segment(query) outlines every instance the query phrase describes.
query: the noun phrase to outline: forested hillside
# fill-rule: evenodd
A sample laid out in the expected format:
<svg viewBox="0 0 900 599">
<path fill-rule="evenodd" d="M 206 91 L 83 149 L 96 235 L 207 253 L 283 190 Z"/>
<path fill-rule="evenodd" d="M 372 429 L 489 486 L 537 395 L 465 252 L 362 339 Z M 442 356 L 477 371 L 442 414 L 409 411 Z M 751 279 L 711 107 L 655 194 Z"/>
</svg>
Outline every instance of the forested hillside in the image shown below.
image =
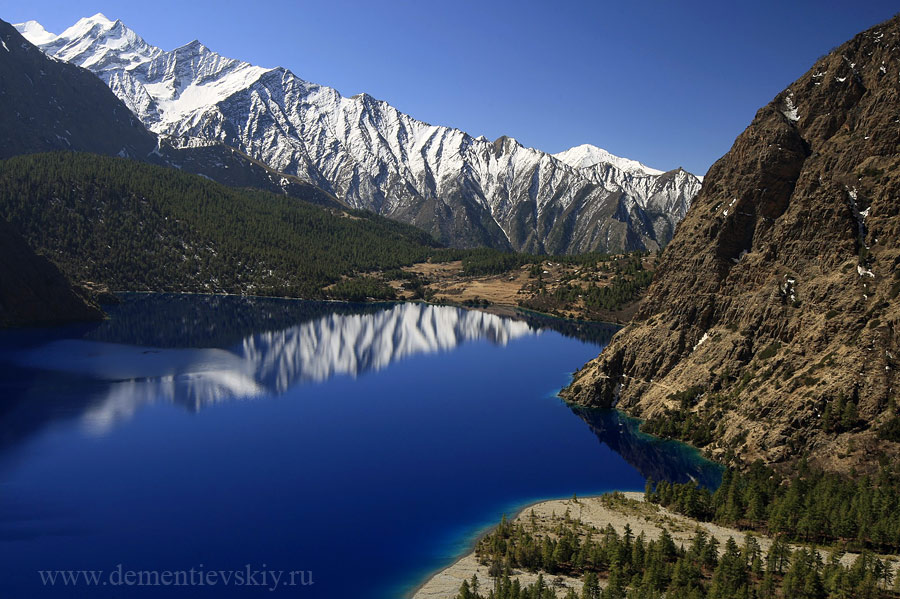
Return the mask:
<svg viewBox="0 0 900 599">
<path fill-rule="evenodd" d="M 51 153 L 17 157 L 0 162 L 0 216 L 10 221 L 36 251 L 50 258 L 73 280 L 105 284 L 114 290 L 140 290 L 244 293 L 306 297 L 321 297 L 322 288 L 356 272 L 399 266 L 426 259 L 434 251 L 435 243 L 424 231 L 364 212 L 345 212 L 317 207 L 293 199 L 265 192 L 233 189 L 194 175 L 129 160 L 76 153 Z"/>
</svg>

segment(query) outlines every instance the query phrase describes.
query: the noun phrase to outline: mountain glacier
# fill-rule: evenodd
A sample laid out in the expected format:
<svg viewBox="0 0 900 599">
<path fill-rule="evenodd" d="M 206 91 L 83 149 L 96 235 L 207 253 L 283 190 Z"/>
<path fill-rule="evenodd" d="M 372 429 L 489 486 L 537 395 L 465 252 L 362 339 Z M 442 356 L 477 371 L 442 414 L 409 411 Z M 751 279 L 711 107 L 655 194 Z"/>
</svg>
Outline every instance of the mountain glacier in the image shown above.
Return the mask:
<svg viewBox="0 0 900 599">
<path fill-rule="evenodd" d="M 150 45 L 120 21 L 98 15 L 83 19 L 57 36 L 33 21 L 17 25 L 18 31 L 52 57 L 87 68 L 100 77 L 149 129 L 179 148 L 223 144 L 233 147 L 277 170 L 313 184 L 342 199 L 348 205 L 414 224 L 455 246 L 485 245 L 529 251 L 559 253 L 595 250 L 656 249 L 667 243 L 701 185 L 699 178 L 679 168 L 665 173 L 585 144 L 555 155 L 528 148 L 508 136 L 492 141 L 451 128 L 423 123 L 366 94 L 343 98 L 335 89 L 304 81 L 285 68 L 264 68 L 221 56 L 196 40 L 169 52 Z"/>
</svg>

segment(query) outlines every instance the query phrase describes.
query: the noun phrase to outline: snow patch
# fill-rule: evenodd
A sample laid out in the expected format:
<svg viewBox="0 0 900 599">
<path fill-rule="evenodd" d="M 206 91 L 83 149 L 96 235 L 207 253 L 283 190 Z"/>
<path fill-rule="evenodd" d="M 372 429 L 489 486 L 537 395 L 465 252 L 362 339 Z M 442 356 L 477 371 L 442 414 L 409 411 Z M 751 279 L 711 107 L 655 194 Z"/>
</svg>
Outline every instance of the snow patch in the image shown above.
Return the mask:
<svg viewBox="0 0 900 599">
<path fill-rule="evenodd" d="M 870 270 L 869 269 L 865 269 L 862 265 L 857 265 L 857 269 L 859 276 L 868 276 L 872 278 L 876 277 L 875 276 L 874 273 Z"/>
<path fill-rule="evenodd" d="M 799 121 L 799 116 L 798 111 L 792 100 L 792 94 L 789 94 L 785 99 L 784 103 L 784 107 L 782 113 L 786 118 L 792 122 L 796 122 Z"/>
<path fill-rule="evenodd" d="M 795 289 L 796 279 L 787 275 L 784 275 L 784 282 L 779 287 L 780 292 L 783 297 L 788 297 L 792 303 L 796 301 L 796 291 Z"/>
<path fill-rule="evenodd" d="M 710 338 L 708 332 L 705 332 L 698 342 L 693 347 L 692 351 L 694 351 Z"/>
</svg>

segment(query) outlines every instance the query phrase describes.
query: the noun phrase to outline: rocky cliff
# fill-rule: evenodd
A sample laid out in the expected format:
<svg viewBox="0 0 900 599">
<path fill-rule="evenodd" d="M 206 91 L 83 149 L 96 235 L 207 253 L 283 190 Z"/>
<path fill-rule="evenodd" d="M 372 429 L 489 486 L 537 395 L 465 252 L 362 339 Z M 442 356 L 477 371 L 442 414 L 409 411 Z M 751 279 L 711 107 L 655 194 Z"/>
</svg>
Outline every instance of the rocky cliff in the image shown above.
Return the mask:
<svg viewBox="0 0 900 599">
<path fill-rule="evenodd" d="M 614 405 L 649 420 L 650 427 L 695 441 L 716 457 L 732 454 L 743 463 L 757 458 L 785 466 L 803 454 L 829 469 L 846 470 L 874 465 L 876 455 L 899 456 L 895 378 L 900 352 L 900 153 L 900 16 L 862 33 L 825 56 L 759 112 L 728 153 L 711 168 L 698 195 L 665 252 L 655 280 L 639 313 L 602 354 L 579 371 L 563 397 L 586 405 Z"/>
</svg>

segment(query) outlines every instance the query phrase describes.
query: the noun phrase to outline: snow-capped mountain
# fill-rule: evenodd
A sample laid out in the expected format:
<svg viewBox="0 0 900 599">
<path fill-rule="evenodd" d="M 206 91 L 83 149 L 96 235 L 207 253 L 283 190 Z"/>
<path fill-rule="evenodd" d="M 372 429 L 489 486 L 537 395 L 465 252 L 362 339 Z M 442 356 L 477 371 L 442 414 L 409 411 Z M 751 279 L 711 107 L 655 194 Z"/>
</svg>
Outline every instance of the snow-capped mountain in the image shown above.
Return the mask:
<svg viewBox="0 0 900 599">
<path fill-rule="evenodd" d="M 654 249 L 666 243 L 700 186 L 700 179 L 680 169 L 664 173 L 592 146 L 580 146 L 554 156 L 525 146 L 506 136 L 492 142 L 455 129 L 423 123 L 366 94 L 346 98 L 331 88 L 304 81 L 285 68 L 264 68 L 221 56 L 196 41 L 167 52 L 150 45 L 122 23 L 99 15 L 82 19 L 57 37 L 32 20 L 16 26 L 22 34 L 51 56 L 88 68 L 100 77 L 151 130 L 180 147 L 225 143 L 282 172 L 295 175 L 343 199 L 347 204 L 418 225 L 443 240 L 461 246 L 481 244 L 533 251 L 566 252 L 600 249 Z"/>
<path fill-rule="evenodd" d="M 553 155 L 554 157 L 575 168 L 590 169 L 599 165 L 611 165 L 623 172 L 640 176 L 653 175 L 662 175 L 663 171 L 651 168 L 637 161 L 616 156 L 600 148 L 587 144 L 583 144 Z"/>
</svg>

